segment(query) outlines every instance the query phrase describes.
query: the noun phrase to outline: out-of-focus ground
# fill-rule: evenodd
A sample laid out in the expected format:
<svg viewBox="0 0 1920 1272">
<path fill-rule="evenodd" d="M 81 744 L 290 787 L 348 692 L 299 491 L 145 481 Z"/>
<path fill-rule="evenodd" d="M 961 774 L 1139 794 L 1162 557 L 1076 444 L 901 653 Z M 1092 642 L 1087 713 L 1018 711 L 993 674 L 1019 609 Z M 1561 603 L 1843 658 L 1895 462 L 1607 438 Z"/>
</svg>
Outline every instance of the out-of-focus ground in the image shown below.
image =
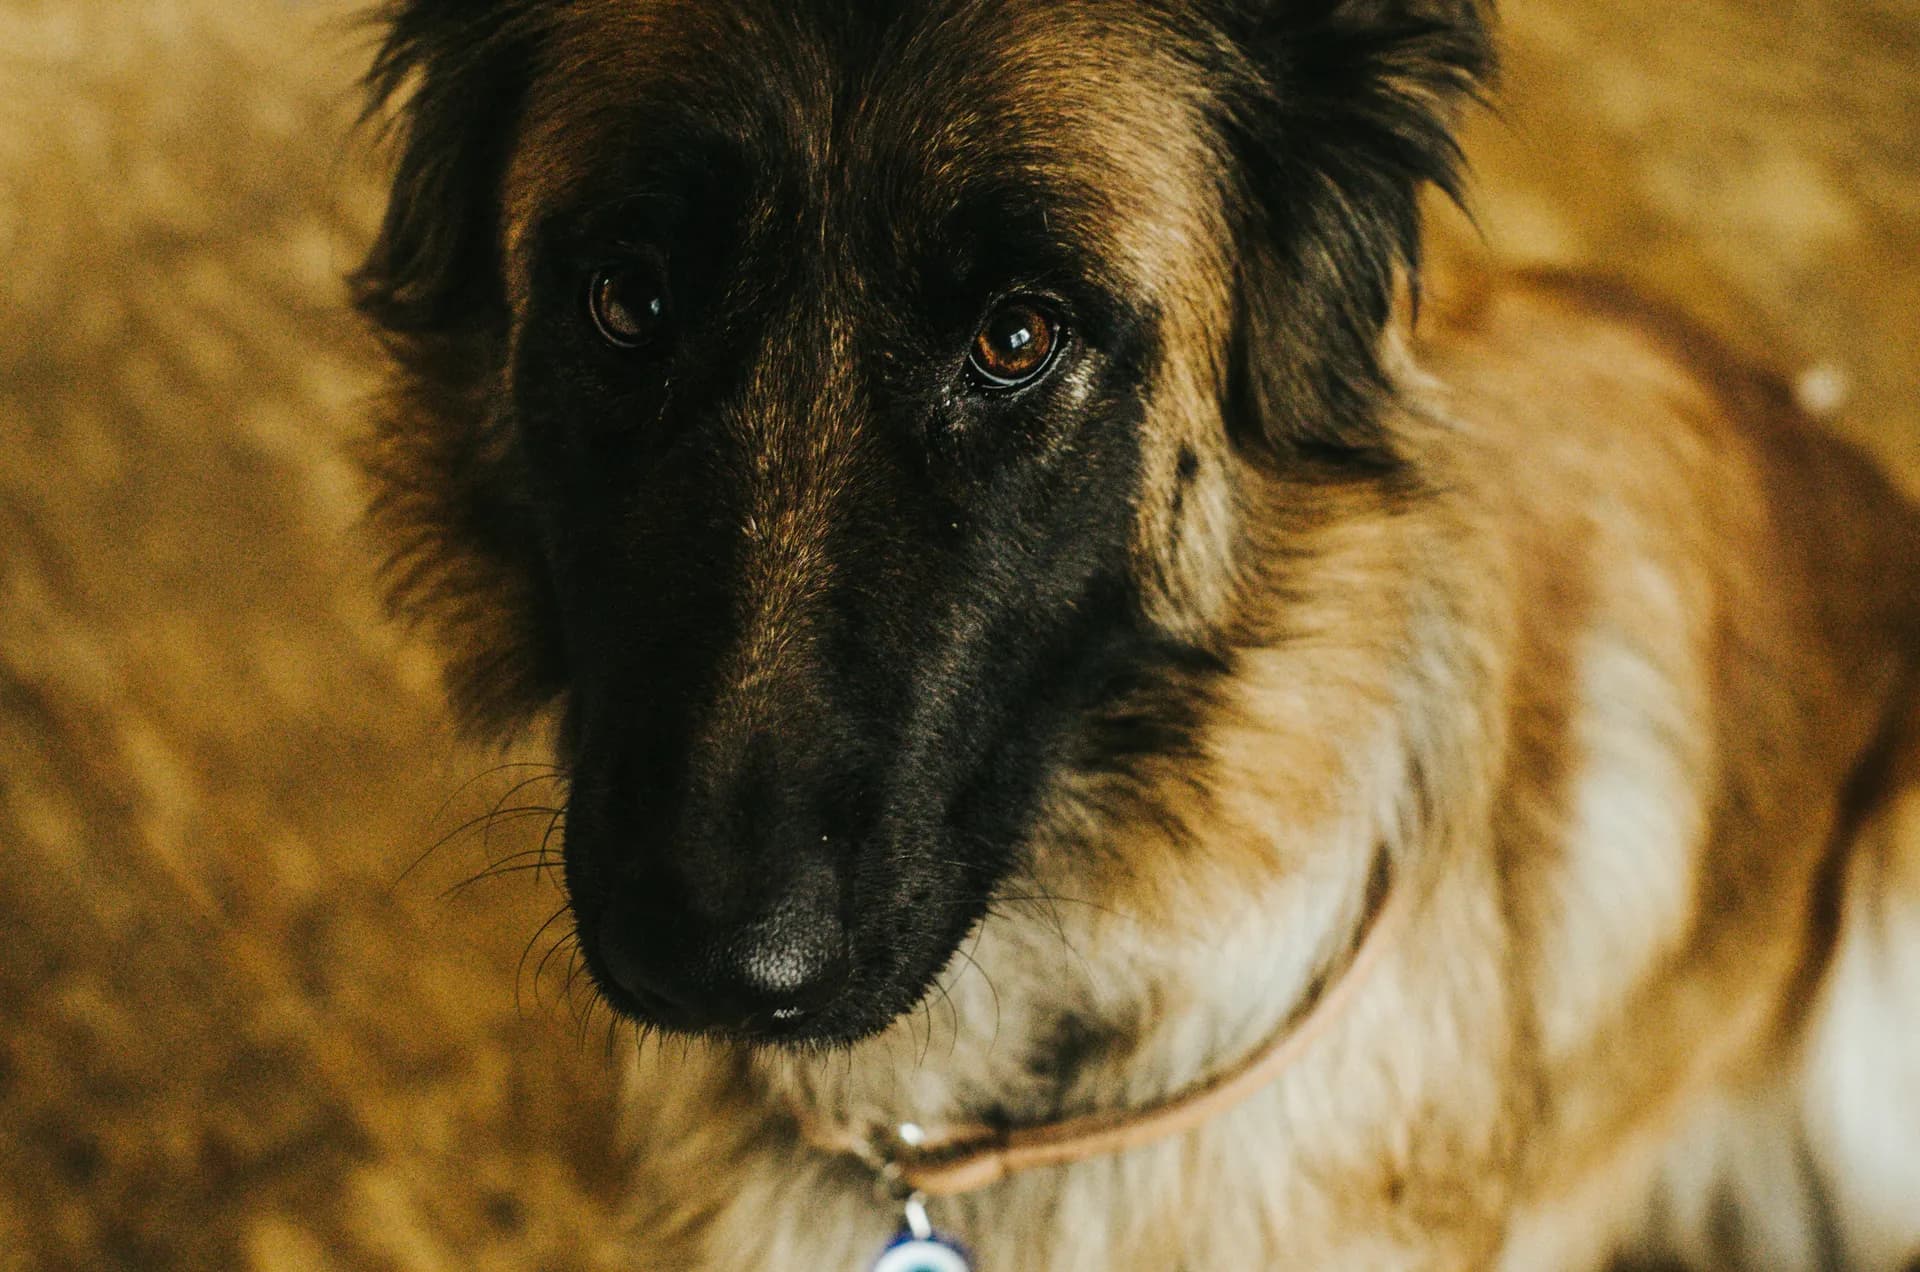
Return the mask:
<svg viewBox="0 0 1920 1272">
<path fill-rule="evenodd" d="M 621 1183 L 604 1027 L 579 1027 L 564 995 L 565 950 L 536 974 L 561 925 L 535 935 L 560 902 L 552 882 L 523 871 L 442 896 L 488 864 L 534 847 L 546 824 L 537 769 L 486 770 L 513 757 L 452 742 L 427 653 L 380 618 L 368 547 L 352 531 L 361 491 L 344 453 L 371 382 L 372 348 L 343 310 L 340 280 L 376 215 L 374 164 L 348 133 L 364 46 L 335 0 L 0 0 L 0 1272 L 32 1268 L 623 1268 L 615 1238 Z M 1496 256 L 1601 266 L 1681 300 L 1741 346 L 1811 378 L 1814 398 L 1846 397 L 1836 421 L 1920 489 L 1920 13 L 1911 0 L 1537 0 L 1512 6 L 1503 114 L 1471 128 L 1479 220 Z M 432 843 L 501 799 L 527 811 L 485 837 L 470 829 L 403 874 Z M 1447 219 L 1448 256 L 1478 249 Z"/>
</svg>

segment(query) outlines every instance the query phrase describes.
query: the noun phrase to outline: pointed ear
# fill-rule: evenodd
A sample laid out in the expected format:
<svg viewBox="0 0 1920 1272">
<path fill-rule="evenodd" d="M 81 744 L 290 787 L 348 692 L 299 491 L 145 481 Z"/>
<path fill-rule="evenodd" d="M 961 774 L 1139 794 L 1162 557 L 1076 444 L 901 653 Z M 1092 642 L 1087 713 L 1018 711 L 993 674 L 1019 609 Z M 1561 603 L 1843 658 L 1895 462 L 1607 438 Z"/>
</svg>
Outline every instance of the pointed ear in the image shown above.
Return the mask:
<svg viewBox="0 0 1920 1272">
<path fill-rule="evenodd" d="M 1234 197 L 1241 262 L 1236 340 L 1229 369 L 1230 410 L 1238 440 L 1248 449 L 1354 470 L 1393 468 L 1395 453 L 1379 422 L 1381 400 L 1390 389 L 1380 363 L 1379 343 L 1402 277 L 1416 289 L 1420 250 L 1419 196 L 1429 183 L 1459 197 L 1462 162 L 1453 130 L 1464 108 L 1493 73 L 1491 5 L 1480 0 L 1239 0 L 1229 21 L 1246 77 L 1225 121 L 1240 175 Z"/>
<path fill-rule="evenodd" d="M 504 306 L 497 247 L 501 181 L 516 115 L 525 92 L 530 43 L 525 4 L 507 0 L 397 0 L 376 16 L 386 32 L 366 80 L 369 117 L 383 117 L 397 145 L 397 163 L 384 219 L 368 255 L 351 279 L 354 302 L 361 312 L 395 336 L 473 332 L 498 323 Z"/>
</svg>

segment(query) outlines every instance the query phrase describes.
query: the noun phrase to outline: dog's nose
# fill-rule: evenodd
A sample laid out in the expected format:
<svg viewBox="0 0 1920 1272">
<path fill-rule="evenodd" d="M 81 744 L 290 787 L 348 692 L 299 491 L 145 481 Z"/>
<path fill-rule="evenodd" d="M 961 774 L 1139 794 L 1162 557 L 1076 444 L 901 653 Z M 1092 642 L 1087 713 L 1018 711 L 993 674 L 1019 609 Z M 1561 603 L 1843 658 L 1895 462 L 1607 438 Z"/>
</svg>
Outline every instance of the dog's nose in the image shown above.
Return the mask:
<svg viewBox="0 0 1920 1272">
<path fill-rule="evenodd" d="M 749 711 L 736 705 L 711 711 L 725 724 L 687 746 L 674 783 L 662 781 L 666 765 L 644 763 L 645 751 L 623 748 L 612 778 L 584 784 L 593 793 L 569 806 L 569 864 L 578 867 L 583 946 L 616 1004 L 669 1029 L 776 1036 L 812 1021 L 845 990 L 854 961 L 848 918 L 849 889 L 870 817 L 846 791 L 861 786 L 861 772 L 841 737 L 818 720 L 780 717 L 769 707 Z M 743 739 L 736 736 L 741 718 L 751 718 L 759 729 Z"/>
<path fill-rule="evenodd" d="M 657 1023 L 677 1030 L 769 1032 L 805 1020 L 830 1004 L 846 985 L 850 964 L 847 935 L 830 882 L 812 874 L 800 887 L 791 888 L 764 912 L 741 920 L 701 919 L 667 887 L 639 889 L 607 907 L 593 936 L 608 977 Z"/>
</svg>

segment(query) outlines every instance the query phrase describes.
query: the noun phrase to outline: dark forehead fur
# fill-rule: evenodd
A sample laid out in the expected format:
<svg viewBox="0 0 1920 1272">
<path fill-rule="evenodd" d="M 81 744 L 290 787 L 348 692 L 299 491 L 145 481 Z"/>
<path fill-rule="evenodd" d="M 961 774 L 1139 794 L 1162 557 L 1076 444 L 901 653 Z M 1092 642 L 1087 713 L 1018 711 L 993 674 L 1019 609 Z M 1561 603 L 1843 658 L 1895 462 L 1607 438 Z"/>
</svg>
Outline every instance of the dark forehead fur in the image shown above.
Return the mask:
<svg viewBox="0 0 1920 1272">
<path fill-rule="evenodd" d="M 455 627 L 456 677 L 478 717 L 507 717 L 563 688 L 556 663 L 540 652 L 542 589 L 517 504 L 522 492 L 495 408 L 514 302 L 514 245 L 545 218 L 659 185 L 735 179 L 741 207 L 778 220 L 784 196 L 822 225 L 890 250 L 964 240 L 970 207 L 987 219 L 1035 221 L 1068 270 L 1149 304 L 1215 286 L 1225 306 L 1202 346 L 1173 352 L 1214 368 L 1218 411 L 1235 446 L 1285 477 L 1356 479 L 1393 471 L 1398 461 L 1377 409 L 1388 389 L 1376 349 L 1397 286 L 1417 262 L 1419 187 L 1454 188 L 1458 157 L 1450 136 L 1456 105 L 1489 70 L 1487 8 L 1476 0 L 1086 0 L 1049 6 L 984 0 L 830 4 L 823 0 L 401 0 L 386 11 L 387 36 L 369 80 L 376 103 L 396 103 L 400 158 L 387 219 L 355 283 L 357 303 L 387 334 L 403 374 L 374 463 L 401 563 L 401 601 Z M 1171 277 L 1121 248 L 1153 216 L 1168 218 L 1164 238 L 1206 235 L 1212 277 Z"/>
<path fill-rule="evenodd" d="M 1150 3 L 1031 6 L 996 0 L 894 5 L 883 13 L 864 6 L 786 5 L 753 0 L 723 6 L 667 1 L 643 6 L 575 6 L 556 14 L 539 60 L 536 113 L 634 138 L 691 133 L 738 146 L 801 174 L 862 176 L 861 162 L 931 159 L 914 173 L 932 201 L 979 175 L 1054 168 L 1095 146 L 1123 120 L 1143 118 L 1142 94 L 1153 95 L 1152 109 L 1186 117 L 1197 76 L 1185 72 L 1209 56 L 1204 32 L 1186 31 Z"/>
<path fill-rule="evenodd" d="M 1144 6 L 1108 11 L 1085 5 L 1058 12 L 989 4 L 822 9 L 751 3 L 723 6 L 670 3 L 620 8 L 577 7 L 558 15 L 536 59 L 527 106 L 505 182 L 506 241 L 524 248 L 551 222 L 651 195 L 717 238 L 735 217 L 737 239 L 713 246 L 728 261 L 749 260 L 748 239 L 791 259 L 799 247 L 810 265 L 833 264 L 834 285 L 858 292 L 885 277 L 965 286 L 970 253 L 989 256 L 998 275 L 1070 279 L 1147 310 L 1168 281 L 1137 265 L 1137 242 L 1159 231 L 1197 239 L 1208 226 L 1165 226 L 1170 214 L 1208 213 L 1210 201 L 1152 197 L 1146 191 L 1173 172 L 1204 181 L 1220 167 L 1197 95 L 1176 51 L 1183 41 Z M 735 276 L 744 287 L 772 281 L 767 263 L 755 260 L 758 276 Z M 1150 86 L 1150 92 L 1120 93 L 1122 85 Z"/>
<path fill-rule="evenodd" d="M 1219 190 L 1247 222 L 1307 239 L 1362 304 L 1380 288 L 1366 273 L 1408 259 L 1418 248 L 1414 188 L 1429 180 L 1453 190 L 1458 156 L 1450 135 L 1454 102 L 1491 69 L 1486 14 L 1478 0 L 1125 0 L 1038 6 L 993 0 L 868 3 L 654 0 L 398 0 L 384 12 L 388 34 L 368 79 L 376 106 L 416 90 L 405 104 L 400 177 L 383 231 L 357 280 L 360 303 L 389 329 L 415 330 L 482 318 L 473 301 L 502 302 L 496 265 L 499 184 L 537 78 L 550 116 L 564 102 L 569 127 L 670 138 L 676 122 L 752 147 L 821 161 L 846 121 L 877 121 L 906 138 L 937 138 L 952 172 L 1039 162 L 1072 152 L 1076 133 L 1146 104 L 1194 110 L 1193 122 L 1214 130 L 1225 151 Z M 991 153 L 969 152 L 968 140 L 991 142 Z"/>
</svg>

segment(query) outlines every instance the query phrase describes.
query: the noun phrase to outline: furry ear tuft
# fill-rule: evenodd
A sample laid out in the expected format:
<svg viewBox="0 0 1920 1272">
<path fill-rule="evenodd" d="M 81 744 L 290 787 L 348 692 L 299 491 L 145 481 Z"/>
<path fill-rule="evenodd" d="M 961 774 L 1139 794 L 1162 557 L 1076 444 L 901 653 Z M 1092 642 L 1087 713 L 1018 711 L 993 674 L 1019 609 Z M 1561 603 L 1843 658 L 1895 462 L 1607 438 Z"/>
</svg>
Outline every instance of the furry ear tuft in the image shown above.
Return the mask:
<svg viewBox="0 0 1920 1272">
<path fill-rule="evenodd" d="M 376 17 L 385 34 L 367 78 L 368 116 L 382 118 L 399 143 L 394 182 L 379 235 L 351 282 L 356 307 L 382 330 L 395 365 L 394 384 L 377 405 L 373 433 L 359 456 L 377 491 L 367 522 L 387 549 L 386 580 L 392 610 L 431 629 L 446 657 L 446 679 L 466 724 L 476 733 L 505 734 L 560 695 L 565 680 L 537 523 L 526 501 L 522 458 L 500 413 L 499 381 L 507 313 L 499 256 L 500 183 L 547 6 L 532 0 L 395 0 Z"/>
<path fill-rule="evenodd" d="M 1390 471 L 1396 458 L 1379 421 L 1381 401 L 1390 388 L 1379 360 L 1379 343 L 1403 272 L 1417 293 L 1421 192 L 1429 183 L 1460 199 L 1463 163 L 1453 130 L 1463 107 L 1476 97 L 1494 70 L 1491 5 L 1478 0 L 1250 0 L 1239 5 L 1232 35 L 1247 61 L 1245 88 L 1227 111 L 1226 130 L 1239 162 L 1238 212 L 1241 268 L 1237 338 L 1229 369 L 1230 411 L 1238 441 L 1252 450 L 1323 463 L 1335 470 Z"/>
<path fill-rule="evenodd" d="M 499 186 L 537 32 L 533 5 L 521 0 L 395 0 L 375 16 L 385 35 L 365 79 L 369 118 L 389 112 L 399 154 L 386 214 L 369 254 L 350 280 L 355 306 L 393 335 L 475 329 L 500 317 L 503 302 L 495 242 L 499 216 Z"/>
</svg>

